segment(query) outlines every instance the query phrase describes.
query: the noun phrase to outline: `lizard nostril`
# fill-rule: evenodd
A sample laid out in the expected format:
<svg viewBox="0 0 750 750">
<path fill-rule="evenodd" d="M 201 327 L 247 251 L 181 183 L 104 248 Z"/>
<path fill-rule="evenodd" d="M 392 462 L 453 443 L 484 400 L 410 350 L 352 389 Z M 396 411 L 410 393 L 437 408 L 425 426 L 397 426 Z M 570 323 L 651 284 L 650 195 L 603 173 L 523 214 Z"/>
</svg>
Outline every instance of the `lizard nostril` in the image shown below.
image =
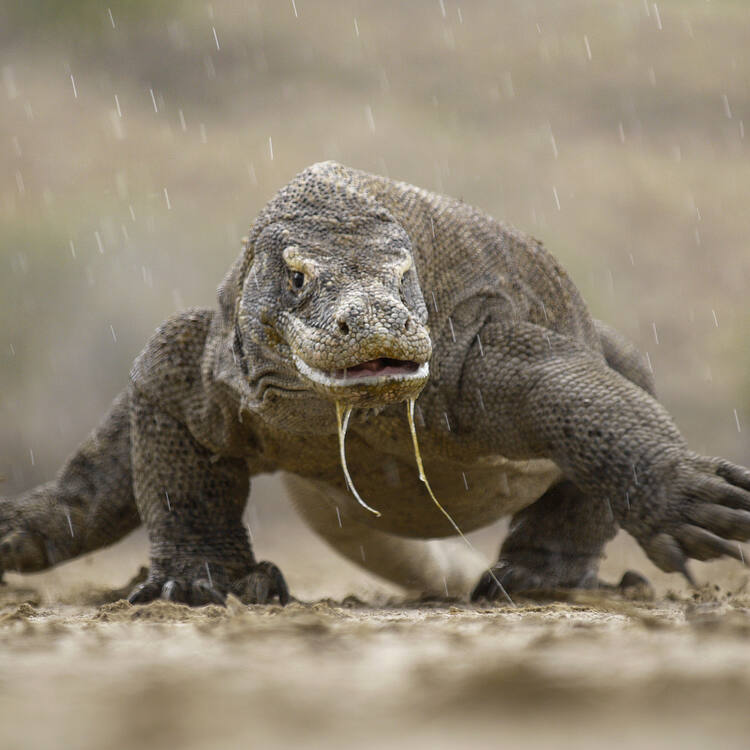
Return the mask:
<svg viewBox="0 0 750 750">
<path fill-rule="evenodd" d="M 349 327 L 345 320 L 341 319 L 340 319 L 336 322 L 338 322 L 338 326 L 341 332 L 345 335 L 349 333 Z"/>
<path fill-rule="evenodd" d="M 404 323 L 404 331 L 407 332 L 410 330 L 410 320 L 407 318 Z"/>
</svg>

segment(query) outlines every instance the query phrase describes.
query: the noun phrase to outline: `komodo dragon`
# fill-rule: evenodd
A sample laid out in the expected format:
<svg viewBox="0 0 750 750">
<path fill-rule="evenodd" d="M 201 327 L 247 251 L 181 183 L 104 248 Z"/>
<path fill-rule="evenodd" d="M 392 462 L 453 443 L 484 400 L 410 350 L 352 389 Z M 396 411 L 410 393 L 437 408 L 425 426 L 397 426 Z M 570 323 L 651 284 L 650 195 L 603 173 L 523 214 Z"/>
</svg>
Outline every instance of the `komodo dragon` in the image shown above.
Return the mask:
<svg viewBox="0 0 750 750">
<path fill-rule="evenodd" d="M 288 588 L 276 565 L 255 560 L 242 518 L 252 476 L 280 471 L 302 516 L 330 545 L 378 575 L 413 589 L 436 591 L 465 584 L 464 549 L 447 554 L 434 539 L 476 529 L 512 513 L 512 521 L 497 562 L 474 582 L 473 598 L 496 599 L 526 590 L 595 587 L 603 546 L 621 526 L 634 537 L 657 567 L 689 577 L 687 558 L 743 557 L 739 542 L 750 538 L 750 470 L 691 452 L 665 409 L 654 398 L 651 374 L 633 345 L 590 315 L 580 295 L 556 260 L 535 240 L 497 222 L 470 205 L 328 161 L 303 170 L 263 208 L 218 292 L 218 310 L 192 309 L 166 320 L 134 363 L 129 384 L 101 423 L 51 482 L 0 503 L 0 568 L 34 572 L 112 543 L 144 522 L 150 539 L 150 575 L 130 595 L 131 603 L 165 598 L 194 605 L 223 601 L 229 591 L 247 602 L 288 601 Z M 420 475 L 410 424 L 416 427 L 426 477 L 446 514 L 434 503 Z"/>
</svg>

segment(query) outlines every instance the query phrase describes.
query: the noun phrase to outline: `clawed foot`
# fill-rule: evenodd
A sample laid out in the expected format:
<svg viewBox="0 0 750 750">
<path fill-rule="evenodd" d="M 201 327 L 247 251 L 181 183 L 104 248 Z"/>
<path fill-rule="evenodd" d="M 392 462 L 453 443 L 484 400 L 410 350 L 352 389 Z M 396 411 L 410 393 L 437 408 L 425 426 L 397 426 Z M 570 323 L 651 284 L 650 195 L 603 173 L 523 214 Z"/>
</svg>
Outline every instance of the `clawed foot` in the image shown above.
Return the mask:
<svg viewBox="0 0 750 750">
<path fill-rule="evenodd" d="M 646 599 L 652 590 L 647 578 L 633 571 L 627 571 L 617 585 L 602 582 L 592 569 L 573 582 L 560 580 L 559 576 L 538 573 L 522 565 L 505 560 L 501 560 L 483 574 L 471 595 L 471 600 L 507 601 L 508 597 L 545 594 L 554 597 L 556 591 L 567 590 L 588 590 L 597 589 L 621 593 L 640 591 Z"/>
<path fill-rule="evenodd" d="M 637 512 L 635 520 L 626 519 L 624 525 L 638 540 L 651 560 L 665 572 L 681 572 L 691 585 L 696 585 L 687 565 L 689 558 L 703 561 L 728 556 L 747 564 L 741 543 L 750 540 L 750 470 L 732 464 L 724 459 L 708 458 L 689 453 L 672 467 L 669 485 L 664 489 L 655 523 L 645 527 L 638 523 Z"/>
<path fill-rule="evenodd" d="M 201 606 L 209 604 L 225 605 L 227 593 L 232 592 L 245 604 L 267 604 L 277 597 L 280 604 L 286 605 L 290 598 L 288 587 L 280 570 L 273 563 L 263 561 L 254 565 L 249 574 L 230 582 L 223 569 L 218 566 L 199 568 L 194 576 L 170 577 L 150 574 L 148 579 L 133 590 L 127 600 L 132 604 L 143 604 L 159 598 L 192 606 Z"/>
</svg>

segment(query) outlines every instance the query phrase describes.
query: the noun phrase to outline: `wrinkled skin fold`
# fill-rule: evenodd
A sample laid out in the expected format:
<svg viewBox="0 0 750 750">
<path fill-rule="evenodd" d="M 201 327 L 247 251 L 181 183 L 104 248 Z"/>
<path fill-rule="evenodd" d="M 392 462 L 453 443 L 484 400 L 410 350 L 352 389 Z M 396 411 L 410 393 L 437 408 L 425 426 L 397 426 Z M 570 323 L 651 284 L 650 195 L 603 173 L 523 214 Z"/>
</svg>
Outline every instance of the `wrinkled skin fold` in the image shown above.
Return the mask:
<svg viewBox="0 0 750 750">
<path fill-rule="evenodd" d="M 242 518 L 253 475 L 279 471 L 303 519 L 337 551 L 373 572 L 415 591 L 499 599 L 527 590 L 599 587 L 598 568 L 604 546 L 622 526 L 662 570 L 690 575 L 687 561 L 729 556 L 745 562 L 741 544 L 750 538 L 750 470 L 721 459 L 692 452 L 655 396 L 650 370 L 634 347 L 618 333 L 593 318 L 564 270 L 540 243 L 461 202 L 328 161 L 306 169 L 280 190 L 255 219 L 239 256 L 219 288 L 218 309 L 189 309 L 162 324 L 133 365 L 129 386 L 52 481 L 0 502 L 0 569 L 33 572 L 112 543 L 142 523 L 148 530 L 151 549 L 150 577 L 130 594 L 134 603 L 161 597 L 194 605 L 223 601 L 230 591 L 247 602 L 289 601 L 289 588 L 275 564 L 256 560 Z M 513 518 L 496 563 L 485 571 L 468 549 L 434 541 L 480 528 L 507 514 Z"/>
</svg>

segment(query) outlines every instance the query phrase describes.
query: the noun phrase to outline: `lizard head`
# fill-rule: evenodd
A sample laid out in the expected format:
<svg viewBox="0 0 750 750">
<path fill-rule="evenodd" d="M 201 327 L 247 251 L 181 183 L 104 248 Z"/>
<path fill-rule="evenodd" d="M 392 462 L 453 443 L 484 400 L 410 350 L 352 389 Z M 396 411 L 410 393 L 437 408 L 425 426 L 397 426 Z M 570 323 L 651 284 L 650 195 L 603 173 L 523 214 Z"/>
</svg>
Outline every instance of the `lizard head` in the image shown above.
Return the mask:
<svg viewBox="0 0 750 750">
<path fill-rule="evenodd" d="M 273 382 L 287 391 L 312 390 L 325 399 L 349 406 L 375 407 L 416 397 L 428 379 L 431 343 L 427 325 L 427 312 L 419 285 L 408 235 L 387 213 L 376 213 L 343 217 L 296 215 L 269 223 L 254 237 L 252 265 L 247 270 L 236 318 L 235 346 L 244 357 L 250 348 L 266 363 L 257 382 L 258 388 Z M 274 378 L 267 377 L 270 363 L 274 363 Z M 252 381 L 252 363 L 245 363 Z"/>
</svg>

